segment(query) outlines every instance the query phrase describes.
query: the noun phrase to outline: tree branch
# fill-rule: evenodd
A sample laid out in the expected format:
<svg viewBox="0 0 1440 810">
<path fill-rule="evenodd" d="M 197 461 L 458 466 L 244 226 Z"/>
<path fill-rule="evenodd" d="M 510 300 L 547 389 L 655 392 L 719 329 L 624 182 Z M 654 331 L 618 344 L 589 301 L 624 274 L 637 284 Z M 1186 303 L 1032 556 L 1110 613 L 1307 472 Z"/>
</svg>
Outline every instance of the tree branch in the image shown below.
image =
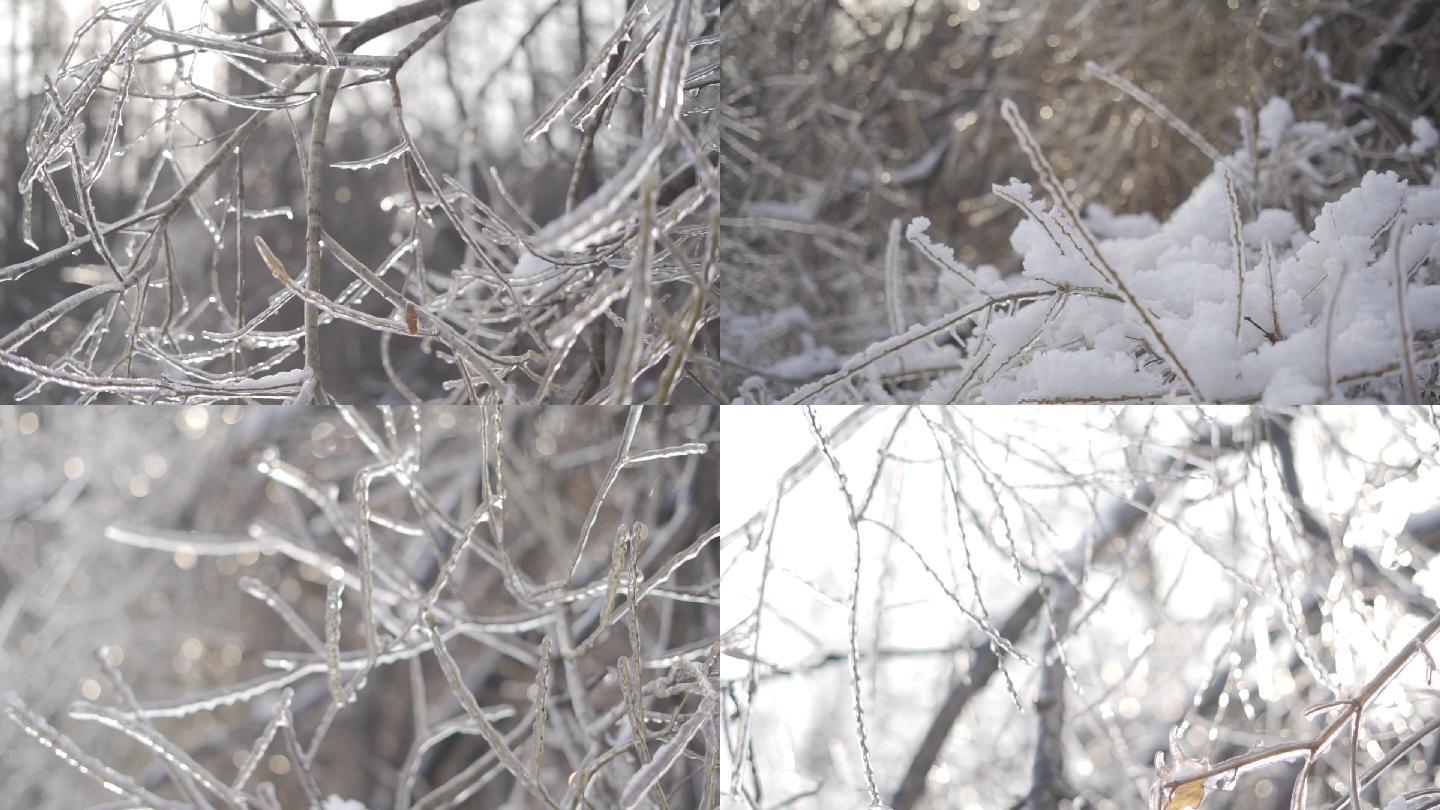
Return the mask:
<svg viewBox="0 0 1440 810">
<path fill-rule="evenodd" d="M 1062 733 L 1065 716 L 1065 696 L 1066 666 L 1061 647 L 1080 597 L 1076 585 L 1064 575 L 1046 575 L 1041 592 L 1048 595 L 1051 618 L 1051 631 L 1046 641 L 1036 708 L 1038 717 L 1036 745 L 1032 768 L 1032 786 L 1024 804 L 1027 810 L 1058 810 L 1061 800 L 1074 797 L 1075 793 L 1064 778 Z"/>
<path fill-rule="evenodd" d="M 344 66 L 327 71 L 315 106 L 305 172 L 306 202 L 306 287 L 313 293 L 320 295 L 323 181 L 326 142 L 331 111 L 344 74 Z M 366 43 L 382 35 L 431 16 L 452 14 L 458 8 L 479 0 L 420 0 L 365 21 L 342 36 L 333 49 L 337 56 L 350 54 Z M 324 402 L 328 397 L 323 387 L 319 364 L 319 331 L 320 307 L 306 300 L 304 312 L 304 366 L 313 376 L 313 389 L 318 400 Z M 417 49 L 408 48 L 398 55 L 389 68 L 393 74 Z M 432 28 L 419 42 L 423 44 L 434 33 Z"/>
<path fill-rule="evenodd" d="M 934 718 L 891 800 L 892 810 L 912 810 L 924 795 L 928 773 L 936 762 L 953 725 L 968 702 L 983 689 L 998 670 L 999 662 L 991 642 L 986 639 L 979 642 L 972 648 L 970 657 L 971 667 L 967 675 L 957 680 Z M 1000 625 L 1001 635 L 1014 643 L 1023 636 L 1043 605 L 1039 587 L 1031 590 L 1015 609 Z"/>
</svg>

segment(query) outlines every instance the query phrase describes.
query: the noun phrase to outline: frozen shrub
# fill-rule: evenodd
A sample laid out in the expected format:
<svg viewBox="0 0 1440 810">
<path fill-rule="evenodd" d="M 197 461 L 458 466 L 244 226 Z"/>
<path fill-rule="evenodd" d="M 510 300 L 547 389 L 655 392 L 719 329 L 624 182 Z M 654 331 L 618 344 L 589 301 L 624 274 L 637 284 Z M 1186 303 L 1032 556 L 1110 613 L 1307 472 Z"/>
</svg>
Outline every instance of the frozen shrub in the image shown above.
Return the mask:
<svg viewBox="0 0 1440 810">
<path fill-rule="evenodd" d="M 6 679 L 0 769 L 9 797 L 31 808 L 59 808 L 106 800 L 164 808 L 446 808 L 715 807 L 718 761 L 715 686 L 718 626 L 715 562 L 717 414 L 714 409 L 499 409 L 493 399 L 476 408 L 183 410 L 124 409 L 71 416 L 68 408 L 26 412 L 24 434 L 0 433 L 2 457 L 58 463 L 81 484 L 66 491 L 86 523 L 58 536 L 63 548 L 24 578 L 6 604 L 19 641 L 0 648 Z M 85 446 L 59 432 L 84 418 L 108 435 L 142 434 L 161 448 L 179 443 L 172 480 L 150 453 L 132 474 L 127 438 Z M 30 557 L 17 529 L 56 509 L 39 486 L 7 517 L 6 558 Z M 79 571 L 90 584 L 57 603 L 54 589 Z M 75 638 L 96 644 L 83 658 L 48 659 L 75 649 Z M 129 498 L 110 490 L 111 471 L 129 488 Z M 96 562 L 68 553 L 80 543 Z"/>
<path fill-rule="evenodd" d="M 1026 215 L 1010 238 L 1021 272 L 1002 276 L 992 267 L 968 268 L 928 236 L 929 220 L 917 219 L 907 229 L 907 239 L 956 293 L 948 314 L 881 343 L 842 363 L 840 370 L 797 389 L 789 400 L 913 399 L 943 402 L 1064 402 L 1181 400 L 1297 404 L 1327 401 L 1435 399 L 1440 342 L 1440 185 L 1413 186 L 1392 172 L 1367 172 L 1354 187 L 1320 208 L 1308 233 L 1288 209 L 1263 207 L 1265 202 L 1300 191 L 1329 162 L 1342 161 L 1346 133 L 1295 121 L 1288 105 L 1277 98 L 1260 110 L 1256 148 L 1217 158 L 1215 169 L 1163 223 L 1146 216 L 1120 216 L 1096 204 L 1083 216 L 1013 104 L 1006 102 L 1006 113 L 1045 190 L 1038 198 L 1030 184 L 1014 180 L 993 192 Z M 884 384 L 916 366 L 940 369 L 926 391 Z"/>
<path fill-rule="evenodd" d="M 727 95 L 738 123 L 728 129 L 726 312 L 747 327 L 725 332 L 723 354 L 736 400 L 1008 402 L 1020 399 L 1277 399 L 1281 401 L 1424 400 L 1433 343 L 1421 323 L 1395 327 L 1411 337 L 1409 370 L 1349 379 L 1408 363 L 1398 335 L 1385 355 L 1367 354 L 1336 358 L 1322 379 L 1311 365 L 1276 372 L 1293 380 L 1271 387 L 1265 360 L 1238 364 L 1267 336 L 1244 319 L 1268 314 L 1266 270 L 1277 270 L 1300 246 L 1276 242 L 1273 264 L 1264 258 L 1264 240 L 1316 232 L 1321 211 L 1374 175 L 1393 173 L 1413 192 L 1433 186 L 1437 156 L 1428 136 L 1437 118 L 1436 51 L 1426 46 L 1440 28 L 1434 4 L 1383 0 L 1358 11 L 1350 4 L 1064 2 L 1029 6 L 939 1 L 838 10 L 804 0 L 790 0 L 799 27 L 767 31 L 752 4 L 737 3 L 730 19 L 754 43 L 727 73 Z M 1039 255 L 1022 222 L 1070 215 L 1055 208 L 1061 195 L 1077 210 L 1065 229 L 1086 249 L 1078 253 L 1061 232 L 1054 251 L 1078 260 L 1093 252 L 1102 285 L 1061 293 L 1033 276 Z M 1240 243 L 1239 255 L 1107 256 L 1135 239 L 1158 251 L 1152 230 L 1162 226 L 1170 238 L 1203 235 L 1214 245 Z M 1381 235 L 1367 262 L 1348 273 L 1336 306 L 1337 319 L 1368 318 L 1380 298 L 1350 286 L 1363 270 L 1384 261 L 1390 235 L 1429 221 L 1424 216 Z M 1214 278 L 1185 280 L 1190 302 L 1160 265 L 1173 260 L 1229 269 L 1231 301 L 1219 305 Z M 1325 286 L 1298 290 L 1307 308 L 1328 309 L 1336 275 Z M 1002 194 L 1014 177 L 1034 186 L 1032 212 Z M 1061 194 L 1045 187 L 1033 157 L 1042 148 Z M 1037 128 L 1025 146 L 1014 133 L 1020 113 Z M 1234 187 L 1235 204 L 1214 205 L 1226 174 Z M 1429 261 L 1406 284 L 1433 285 Z M 1184 221 L 1184 207 L 1211 218 L 1204 227 Z M 1032 295 L 988 303 L 991 291 Z M 1401 319 L 1394 288 L 1387 322 Z M 1206 321 L 1206 303 L 1231 310 Z M 1224 237 L 1238 212 L 1240 239 Z M 1214 342 L 1228 324 L 1232 345 Z M 1101 305 L 1094 297 L 1117 296 L 1118 306 Z M 1233 293 L 1243 276 L 1245 301 Z"/>
<path fill-rule="evenodd" d="M 702 0 L 631 4 L 526 2 L 507 6 L 499 22 L 473 0 L 411 0 L 357 21 L 316 17 L 306 8 L 336 6 L 295 0 L 216 4 L 136 0 L 105 5 L 77 28 L 67 47 L 17 77 L 39 96 L 29 134 L 6 150 L 23 167 L 11 192 L 21 213 L 6 224 L 0 283 L 11 306 L 0 326 L 0 362 L 10 397 L 63 401 L 475 401 L 484 395 L 583 403 L 714 399 L 710 375 L 696 359 L 710 354 L 718 215 L 712 97 L 718 88 L 716 9 Z M 472 78 L 463 66 L 485 64 Z"/>
<path fill-rule="evenodd" d="M 956 312 L 846 361 L 840 371 L 798 390 L 791 399 L 890 397 L 881 380 L 917 364 L 957 368 L 939 375 L 929 390 L 915 392 L 921 401 L 1050 402 L 1192 398 L 1200 401 L 1298 403 L 1352 399 L 1434 399 L 1440 326 L 1440 187 L 1412 187 L 1393 173 L 1368 173 L 1358 186 L 1323 207 L 1308 233 L 1283 209 L 1263 209 L 1236 232 L 1231 223 L 1235 194 L 1225 169 L 1217 169 L 1164 224 L 1147 218 L 1119 218 L 1096 206 L 1082 222 L 1096 237 L 1093 250 L 1057 207 L 1033 199 L 1031 186 L 1017 181 L 995 190 L 1029 214 L 1011 236 L 1023 272 L 1001 278 L 991 267 L 972 270 L 947 257 L 936 270 L 975 280 L 953 305 Z M 1144 320 L 1105 274 L 1108 265 L 1150 316 Z M 922 218 L 910 225 L 909 240 L 936 254 Z M 950 329 L 974 325 L 957 339 Z"/>
<path fill-rule="evenodd" d="M 962 407 L 741 408 L 744 439 L 727 443 L 721 559 L 725 628 L 736 652 L 722 661 L 721 683 L 729 725 L 724 775 L 736 806 L 852 810 L 882 803 L 896 810 L 984 807 L 1018 810 L 1330 810 L 1384 807 L 1397 796 L 1410 796 L 1412 810 L 1434 802 L 1440 723 L 1434 692 L 1440 574 L 1440 423 L 1434 408 Z"/>
</svg>

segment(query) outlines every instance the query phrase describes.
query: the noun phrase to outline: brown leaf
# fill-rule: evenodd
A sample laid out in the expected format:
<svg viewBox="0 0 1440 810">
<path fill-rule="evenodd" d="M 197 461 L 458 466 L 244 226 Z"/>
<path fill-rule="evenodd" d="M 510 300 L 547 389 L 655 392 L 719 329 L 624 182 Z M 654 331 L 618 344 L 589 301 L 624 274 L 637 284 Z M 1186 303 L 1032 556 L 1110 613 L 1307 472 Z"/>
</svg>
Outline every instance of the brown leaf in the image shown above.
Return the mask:
<svg viewBox="0 0 1440 810">
<path fill-rule="evenodd" d="M 1182 784 L 1173 791 L 1165 810 L 1198 810 L 1205 795 L 1205 790 L 1203 780 L 1197 780 Z"/>
<path fill-rule="evenodd" d="M 290 284 L 290 279 L 288 274 L 280 260 L 261 237 L 257 235 L 254 239 L 257 248 L 264 262 L 275 276 L 283 283 Z"/>
</svg>

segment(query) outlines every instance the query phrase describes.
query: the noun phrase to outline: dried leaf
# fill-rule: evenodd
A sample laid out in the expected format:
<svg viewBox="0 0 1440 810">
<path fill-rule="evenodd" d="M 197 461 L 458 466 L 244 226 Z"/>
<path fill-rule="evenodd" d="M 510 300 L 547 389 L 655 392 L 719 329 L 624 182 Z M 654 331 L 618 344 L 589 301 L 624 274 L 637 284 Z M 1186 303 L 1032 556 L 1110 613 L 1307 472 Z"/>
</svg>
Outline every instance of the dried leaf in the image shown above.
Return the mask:
<svg viewBox="0 0 1440 810">
<path fill-rule="evenodd" d="M 1202 779 L 1182 784 L 1171 794 L 1170 801 L 1166 806 L 1166 810 L 1198 810 L 1205 795 L 1205 788 Z"/>
</svg>

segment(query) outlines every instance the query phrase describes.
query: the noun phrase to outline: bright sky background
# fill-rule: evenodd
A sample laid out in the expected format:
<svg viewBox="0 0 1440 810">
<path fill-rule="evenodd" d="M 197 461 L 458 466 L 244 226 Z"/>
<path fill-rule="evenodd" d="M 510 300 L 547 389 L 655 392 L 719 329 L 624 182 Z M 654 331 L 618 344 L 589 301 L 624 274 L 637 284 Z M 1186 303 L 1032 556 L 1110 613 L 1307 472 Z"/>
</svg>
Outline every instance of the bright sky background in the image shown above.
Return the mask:
<svg viewBox="0 0 1440 810">
<path fill-rule="evenodd" d="M 490 75 L 534 22 L 538 14 L 554 6 L 553 0 L 486 0 L 458 11 L 450 33 L 458 77 L 466 93 L 478 93 L 479 87 L 467 87 Z M 15 27 L 19 26 L 18 87 L 24 94 L 39 90 L 43 74 L 55 72 L 60 53 L 46 55 L 44 64 L 32 65 L 28 56 L 30 33 L 42 13 L 47 26 L 65 31 L 67 36 L 100 6 L 117 6 L 115 0 L 29 0 L 18 10 L 0 12 L 0 84 L 11 85 L 9 47 Z M 521 56 L 484 95 L 478 124 L 491 134 L 504 137 L 531 123 L 515 116 L 528 114 L 529 73 L 536 68 Z M 443 111 L 448 115 L 453 106 L 449 91 L 430 94 L 429 90 L 442 87 L 445 74 L 436 60 L 416 60 L 401 73 L 402 87 L 408 99 L 407 118 L 413 134 L 419 139 L 432 112 Z M 551 44 L 539 51 L 543 64 L 537 66 L 547 75 L 568 77 L 579 67 L 574 65 L 576 49 L 574 1 L 557 8 L 537 33 L 539 42 Z M 405 4 L 405 0 L 334 0 L 337 19 L 362 20 Z M 202 5 L 199 0 L 169 0 L 167 6 L 178 29 L 198 24 L 201 10 L 221 8 L 226 4 L 245 5 L 250 0 L 217 0 Z M 616 3 L 584 0 L 592 47 L 604 40 L 615 20 Z M 360 52 L 375 54 L 393 52 L 424 28 L 419 23 L 365 45 Z M 107 23 L 103 30 L 107 42 L 122 29 L 119 23 Z M 379 84 L 368 90 L 379 101 L 389 101 L 383 87 Z M 317 16 L 324 3 L 306 0 L 306 8 Z M 541 93 L 559 92 L 559 85 L 541 84 Z M 210 67 L 202 60 L 196 79 L 202 78 Z M 337 118 L 344 119 L 345 104 L 337 105 Z M 517 109 L 517 95 L 527 106 Z M 540 101 L 541 109 L 551 100 L 548 96 Z M 269 18 L 260 10 L 261 25 Z"/>
</svg>

